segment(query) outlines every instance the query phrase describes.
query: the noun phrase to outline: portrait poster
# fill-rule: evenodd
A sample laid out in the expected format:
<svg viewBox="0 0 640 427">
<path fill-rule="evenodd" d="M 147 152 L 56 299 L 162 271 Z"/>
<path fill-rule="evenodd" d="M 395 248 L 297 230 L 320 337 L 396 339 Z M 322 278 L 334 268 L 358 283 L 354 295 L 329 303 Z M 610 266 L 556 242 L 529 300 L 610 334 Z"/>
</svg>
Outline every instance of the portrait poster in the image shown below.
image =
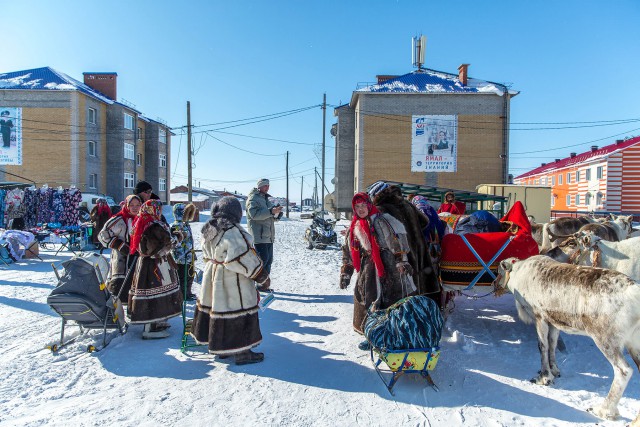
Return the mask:
<svg viewBox="0 0 640 427">
<path fill-rule="evenodd" d="M 412 115 L 412 129 L 411 172 L 457 172 L 457 115 Z"/>
<path fill-rule="evenodd" d="M 8 107 L 0 106 L 0 165 L 22 165 L 22 108 L 14 107 Z"/>
</svg>

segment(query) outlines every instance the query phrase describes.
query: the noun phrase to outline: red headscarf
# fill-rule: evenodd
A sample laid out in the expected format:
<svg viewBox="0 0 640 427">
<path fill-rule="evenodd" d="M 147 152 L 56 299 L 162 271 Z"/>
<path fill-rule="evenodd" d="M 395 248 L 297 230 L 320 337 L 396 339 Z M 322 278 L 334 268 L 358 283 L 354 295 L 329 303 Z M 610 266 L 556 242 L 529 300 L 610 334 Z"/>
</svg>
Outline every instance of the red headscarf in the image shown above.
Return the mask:
<svg viewBox="0 0 640 427">
<path fill-rule="evenodd" d="M 158 223 L 164 225 L 161 221 L 162 207 L 162 202 L 159 200 L 148 200 L 143 204 L 137 217 L 134 222 L 131 240 L 130 243 L 130 254 L 134 254 L 137 252 L 141 239 L 142 235 L 147 228 L 154 223 Z"/>
<path fill-rule="evenodd" d="M 354 233 L 355 226 L 359 224 L 360 228 L 365 232 L 371 245 L 371 253 L 378 276 L 383 278 L 384 274 L 384 268 L 381 257 L 379 246 L 372 230 L 372 225 L 369 220 L 371 215 L 379 213 L 377 209 L 373 204 L 368 194 L 363 192 L 355 194 L 352 200 L 353 218 L 351 223 L 349 235 L 350 239 L 351 255 L 355 270 L 359 272 L 361 267 L 360 260 L 360 244 L 356 240 Z M 355 211 L 355 205 L 358 203 L 366 203 L 369 212 L 367 218 L 360 218 Z"/>
<path fill-rule="evenodd" d="M 136 195 L 128 195 L 125 199 L 121 204 L 121 208 L 119 212 L 113 216 L 121 216 L 125 221 L 133 218 L 137 216 L 130 211 L 129 206 L 132 200 L 137 199 L 141 204 L 142 202 L 140 197 Z"/>
<path fill-rule="evenodd" d="M 98 216 L 99 215 L 103 215 L 101 214 L 106 213 L 109 218 L 112 214 L 111 210 L 108 204 L 107 203 L 106 199 L 102 198 L 98 198 L 96 203 Z"/>
</svg>

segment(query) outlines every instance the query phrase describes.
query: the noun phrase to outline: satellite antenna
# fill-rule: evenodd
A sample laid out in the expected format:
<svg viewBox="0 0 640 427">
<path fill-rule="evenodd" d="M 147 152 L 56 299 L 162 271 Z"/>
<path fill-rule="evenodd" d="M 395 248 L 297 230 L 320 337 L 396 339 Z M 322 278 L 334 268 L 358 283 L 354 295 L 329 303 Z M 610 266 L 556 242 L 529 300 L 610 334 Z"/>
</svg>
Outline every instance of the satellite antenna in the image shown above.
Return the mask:
<svg viewBox="0 0 640 427">
<path fill-rule="evenodd" d="M 427 37 L 421 34 L 420 36 L 412 38 L 412 64 L 420 70 L 425 62 L 426 45 L 427 41 Z"/>
</svg>

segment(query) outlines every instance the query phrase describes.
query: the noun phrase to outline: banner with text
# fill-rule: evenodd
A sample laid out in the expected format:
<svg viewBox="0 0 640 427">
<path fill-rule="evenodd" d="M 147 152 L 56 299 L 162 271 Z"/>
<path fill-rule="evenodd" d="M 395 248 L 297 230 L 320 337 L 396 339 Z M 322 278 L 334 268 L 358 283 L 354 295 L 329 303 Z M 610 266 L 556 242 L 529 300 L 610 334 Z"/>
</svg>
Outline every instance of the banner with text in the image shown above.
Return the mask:
<svg viewBox="0 0 640 427">
<path fill-rule="evenodd" d="M 411 172 L 457 172 L 457 115 L 414 115 L 412 118 L 412 131 Z"/>
<path fill-rule="evenodd" d="M 0 106 L 0 165 L 22 165 L 22 108 Z"/>
</svg>

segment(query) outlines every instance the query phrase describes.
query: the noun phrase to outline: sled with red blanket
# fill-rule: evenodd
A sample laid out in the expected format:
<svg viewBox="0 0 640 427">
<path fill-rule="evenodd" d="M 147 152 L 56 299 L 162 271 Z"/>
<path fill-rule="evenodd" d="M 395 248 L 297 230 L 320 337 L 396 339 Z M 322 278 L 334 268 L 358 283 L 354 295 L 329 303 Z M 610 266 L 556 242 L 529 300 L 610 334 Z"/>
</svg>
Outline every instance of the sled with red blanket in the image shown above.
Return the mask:
<svg viewBox="0 0 640 427">
<path fill-rule="evenodd" d="M 504 232 L 499 232 L 456 234 L 448 234 L 444 236 L 441 243 L 440 276 L 444 291 L 461 291 L 484 288 L 489 292 L 493 281 L 496 277 L 498 265 L 501 260 L 511 257 L 523 259 L 539 254 L 538 246 L 531 234 L 531 227 L 522 203 L 518 201 L 500 221 Z"/>
</svg>

